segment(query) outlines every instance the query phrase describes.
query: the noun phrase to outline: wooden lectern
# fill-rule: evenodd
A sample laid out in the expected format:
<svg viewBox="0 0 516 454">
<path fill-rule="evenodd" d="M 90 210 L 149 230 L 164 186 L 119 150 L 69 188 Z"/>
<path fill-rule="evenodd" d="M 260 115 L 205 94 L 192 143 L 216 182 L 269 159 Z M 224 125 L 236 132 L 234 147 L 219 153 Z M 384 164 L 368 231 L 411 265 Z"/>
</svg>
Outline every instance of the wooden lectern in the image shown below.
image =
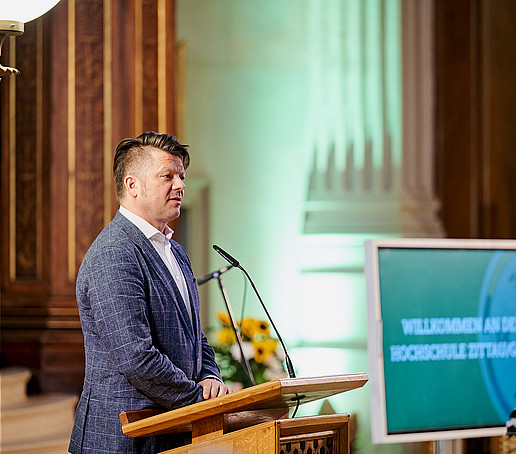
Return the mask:
<svg viewBox="0 0 516 454">
<path fill-rule="evenodd" d="M 192 444 L 162 452 L 169 454 L 269 454 L 308 453 L 345 454 L 349 453 L 349 415 L 345 414 L 335 415 L 288 418 L 290 408 L 305 403 L 329 397 L 343 392 L 361 387 L 369 380 L 367 374 L 361 373 L 305 378 L 289 378 L 276 380 L 241 390 L 237 392 L 170 411 L 160 412 L 153 410 L 125 411 L 120 414 L 123 432 L 127 435 L 133 437 L 182 432 L 192 432 Z"/>
</svg>

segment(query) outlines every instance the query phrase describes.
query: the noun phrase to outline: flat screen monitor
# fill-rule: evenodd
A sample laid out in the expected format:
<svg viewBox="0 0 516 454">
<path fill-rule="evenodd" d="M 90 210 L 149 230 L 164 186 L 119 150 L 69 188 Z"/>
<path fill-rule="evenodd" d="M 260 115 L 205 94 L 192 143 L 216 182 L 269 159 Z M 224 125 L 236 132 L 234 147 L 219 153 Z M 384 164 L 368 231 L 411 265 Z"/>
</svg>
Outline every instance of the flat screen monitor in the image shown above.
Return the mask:
<svg viewBox="0 0 516 454">
<path fill-rule="evenodd" d="M 396 239 L 366 241 L 366 279 L 368 290 L 368 348 L 369 352 L 373 443 L 381 443 L 455 439 L 503 435 L 511 412 L 516 406 L 516 241 L 508 240 Z"/>
</svg>

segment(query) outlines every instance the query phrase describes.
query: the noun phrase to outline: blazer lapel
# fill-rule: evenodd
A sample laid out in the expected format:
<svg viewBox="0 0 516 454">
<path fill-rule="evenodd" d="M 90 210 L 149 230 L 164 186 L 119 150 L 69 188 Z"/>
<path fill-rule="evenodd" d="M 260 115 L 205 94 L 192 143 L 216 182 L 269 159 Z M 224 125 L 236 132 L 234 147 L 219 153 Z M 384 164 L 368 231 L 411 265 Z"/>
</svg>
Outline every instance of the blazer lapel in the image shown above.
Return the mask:
<svg viewBox="0 0 516 454">
<path fill-rule="evenodd" d="M 120 225 L 129 238 L 143 253 L 147 258 L 147 262 L 156 272 L 162 281 L 164 285 L 174 297 L 171 298 L 176 306 L 179 315 L 185 330 L 193 340 L 195 339 L 193 327 L 182 296 L 173 278 L 170 274 L 166 266 L 156 250 L 142 232 L 130 221 L 119 212 L 117 212 L 115 219 Z M 183 271 L 185 267 L 180 264 Z"/>
<path fill-rule="evenodd" d="M 186 263 L 182 253 L 173 241 L 171 241 L 171 247 L 174 254 L 183 273 L 187 286 L 190 299 L 187 303 L 191 308 L 192 320 L 192 324 L 195 331 L 200 324 L 200 317 L 198 307 L 197 309 L 193 303 L 194 301 L 194 297 L 197 293 L 197 288 L 195 288 L 195 279 L 191 270 L 190 266 Z"/>
</svg>

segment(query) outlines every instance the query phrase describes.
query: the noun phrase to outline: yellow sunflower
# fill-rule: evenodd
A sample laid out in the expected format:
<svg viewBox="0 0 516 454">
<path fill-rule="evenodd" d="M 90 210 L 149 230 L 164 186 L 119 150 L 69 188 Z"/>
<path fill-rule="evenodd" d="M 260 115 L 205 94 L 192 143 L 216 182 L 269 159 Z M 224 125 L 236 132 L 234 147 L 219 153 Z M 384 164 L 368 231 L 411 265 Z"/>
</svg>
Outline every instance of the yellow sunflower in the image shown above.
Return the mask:
<svg viewBox="0 0 516 454">
<path fill-rule="evenodd" d="M 217 339 L 220 345 L 231 345 L 236 342 L 236 338 L 234 332 L 231 328 L 222 328 L 217 334 Z"/>
<path fill-rule="evenodd" d="M 257 322 L 255 319 L 251 318 L 245 318 L 241 321 L 240 328 L 241 326 L 241 331 L 243 335 L 252 340 L 257 333 Z"/>
<path fill-rule="evenodd" d="M 277 343 L 277 339 L 269 339 L 267 340 L 260 340 L 252 343 L 255 349 L 255 354 L 254 358 L 256 362 L 261 363 L 266 362 L 269 357 L 275 353 Z"/>
<path fill-rule="evenodd" d="M 257 334 L 264 336 L 269 336 L 270 334 L 269 327 L 269 323 L 265 321 L 261 320 L 255 320 L 256 326 L 256 330 Z"/>
<path fill-rule="evenodd" d="M 225 326 L 231 327 L 231 320 L 228 313 L 223 312 L 217 312 L 216 315 L 221 324 Z"/>
</svg>

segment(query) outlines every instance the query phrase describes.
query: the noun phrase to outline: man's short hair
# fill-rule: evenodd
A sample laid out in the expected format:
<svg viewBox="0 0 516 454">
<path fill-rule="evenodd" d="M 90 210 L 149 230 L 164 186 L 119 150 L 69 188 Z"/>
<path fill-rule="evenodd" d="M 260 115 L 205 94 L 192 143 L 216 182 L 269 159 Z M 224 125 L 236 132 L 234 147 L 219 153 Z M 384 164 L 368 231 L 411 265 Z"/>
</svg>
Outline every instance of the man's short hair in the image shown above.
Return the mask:
<svg viewBox="0 0 516 454">
<path fill-rule="evenodd" d="M 135 172 L 137 168 L 141 171 L 150 157 L 149 148 L 156 148 L 164 151 L 172 155 L 180 157 L 182 161 L 185 171 L 190 164 L 190 157 L 187 149 L 188 145 L 181 144 L 174 136 L 167 134 L 160 134 L 152 131 L 143 133 L 135 139 L 131 138 L 123 139 L 116 147 L 113 166 L 113 170 L 116 200 L 120 202 L 124 195 L 124 180 L 129 172 Z"/>
</svg>

